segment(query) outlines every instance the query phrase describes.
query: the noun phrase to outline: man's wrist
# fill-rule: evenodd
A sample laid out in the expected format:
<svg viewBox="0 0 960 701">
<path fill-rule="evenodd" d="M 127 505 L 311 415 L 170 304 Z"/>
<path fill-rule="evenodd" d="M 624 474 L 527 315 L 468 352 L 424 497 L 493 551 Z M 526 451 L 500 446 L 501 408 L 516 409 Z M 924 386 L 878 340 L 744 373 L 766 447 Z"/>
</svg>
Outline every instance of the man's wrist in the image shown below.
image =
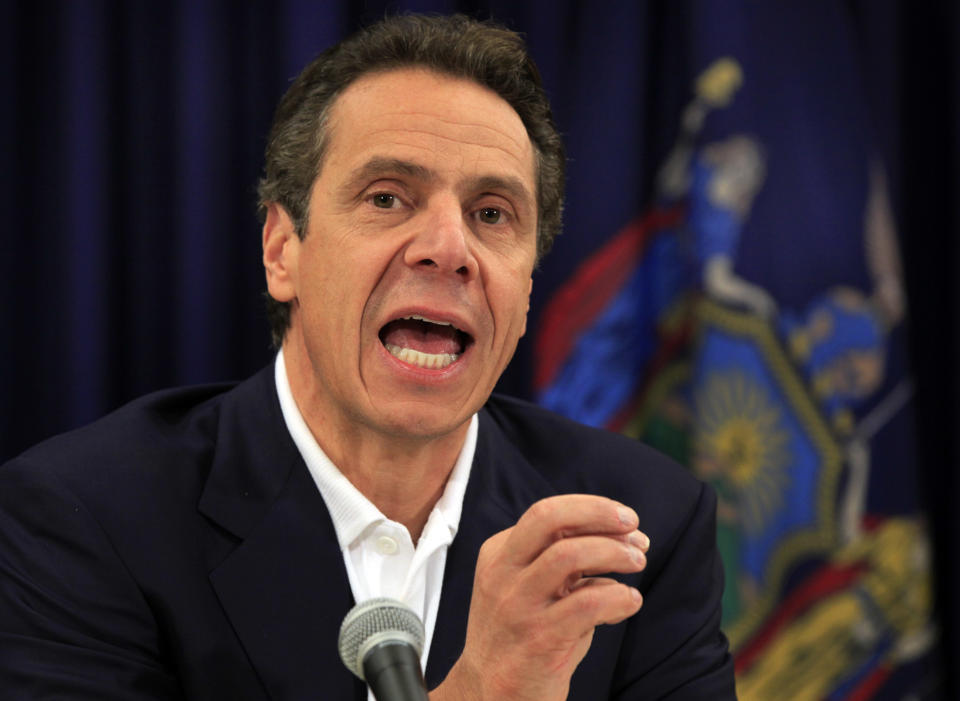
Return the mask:
<svg viewBox="0 0 960 701">
<path fill-rule="evenodd" d="M 472 668 L 470 664 L 461 657 L 454 665 L 442 683 L 429 694 L 430 701 L 483 701 L 484 695 L 482 675 Z"/>
</svg>

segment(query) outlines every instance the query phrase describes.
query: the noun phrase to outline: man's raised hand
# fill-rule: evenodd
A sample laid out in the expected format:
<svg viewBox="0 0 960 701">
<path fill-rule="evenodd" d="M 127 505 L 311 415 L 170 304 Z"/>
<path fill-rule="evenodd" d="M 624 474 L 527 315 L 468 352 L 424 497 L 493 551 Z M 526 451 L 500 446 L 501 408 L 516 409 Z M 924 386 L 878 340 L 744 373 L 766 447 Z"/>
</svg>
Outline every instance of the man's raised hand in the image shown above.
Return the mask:
<svg viewBox="0 0 960 701">
<path fill-rule="evenodd" d="M 570 678 L 589 648 L 595 625 L 620 622 L 638 611 L 642 603 L 639 591 L 604 575 L 611 573 L 633 573 L 644 569 L 649 539 L 637 529 L 638 521 L 635 511 L 610 499 L 591 495 L 562 495 L 541 500 L 529 508 L 516 525 L 489 538 L 481 548 L 476 569 L 464 651 L 443 684 L 430 696 L 433 701 L 471 700 L 550 701 L 567 699 Z"/>
</svg>

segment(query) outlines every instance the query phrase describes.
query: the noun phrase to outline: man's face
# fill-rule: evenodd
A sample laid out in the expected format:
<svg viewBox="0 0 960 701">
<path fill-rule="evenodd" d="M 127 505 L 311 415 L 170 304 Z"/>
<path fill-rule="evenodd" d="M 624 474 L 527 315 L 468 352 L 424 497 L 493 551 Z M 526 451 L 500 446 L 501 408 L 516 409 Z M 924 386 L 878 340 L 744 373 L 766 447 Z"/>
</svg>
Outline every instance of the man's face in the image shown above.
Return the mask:
<svg viewBox="0 0 960 701">
<path fill-rule="evenodd" d="M 283 246 L 290 273 L 286 282 L 267 278 L 274 298 L 292 300 L 292 324 L 284 345 L 298 344 L 309 359 L 308 372 L 290 374 L 311 415 L 338 427 L 353 426 L 399 436 L 435 437 L 457 430 L 485 402 L 524 332 L 535 256 L 537 220 L 533 148 L 519 116 L 500 96 L 474 83 L 418 69 L 398 69 L 359 78 L 338 98 L 330 114 L 328 148 L 310 198 L 308 231 L 302 241 L 290 237 Z"/>
</svg>

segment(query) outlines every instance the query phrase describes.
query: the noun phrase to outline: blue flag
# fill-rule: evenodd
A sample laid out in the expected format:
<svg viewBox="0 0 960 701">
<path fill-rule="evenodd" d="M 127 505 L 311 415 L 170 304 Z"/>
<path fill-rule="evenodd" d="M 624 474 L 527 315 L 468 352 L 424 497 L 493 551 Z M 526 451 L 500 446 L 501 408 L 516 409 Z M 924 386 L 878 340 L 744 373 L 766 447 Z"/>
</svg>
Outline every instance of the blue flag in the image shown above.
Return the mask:
<svg viewBox="0 0 960 701">
<path fill-rule="evenodd" d="M 765 57 L 730 54 L 705 57 L 678 122 L 677 138 L 658 171 L 656 194 L 648 209 L 580 264 L 541 315 L 536 342 L 536 387 L 540 403 L 586 423 L 624 432 L 670 453 L 718 492 L 718 539 L 727 575 L 722 620 L 734 653 L 741 700 L 899 698 L 904 689 L 923 688 L 935 644 L 929 544 L 917 499 L 911 448 L 911 385 L 903 351 L 905 294 L 884 166 L 869 141 L 861 95 L 838 92 L 835 74 L 816 72 L 816 60 L 786 88 L 768 63 L 803 58 L 776 51 Z M 802 111 L 790 108 L 799 95 L 805 100 Z"/>
</svg>

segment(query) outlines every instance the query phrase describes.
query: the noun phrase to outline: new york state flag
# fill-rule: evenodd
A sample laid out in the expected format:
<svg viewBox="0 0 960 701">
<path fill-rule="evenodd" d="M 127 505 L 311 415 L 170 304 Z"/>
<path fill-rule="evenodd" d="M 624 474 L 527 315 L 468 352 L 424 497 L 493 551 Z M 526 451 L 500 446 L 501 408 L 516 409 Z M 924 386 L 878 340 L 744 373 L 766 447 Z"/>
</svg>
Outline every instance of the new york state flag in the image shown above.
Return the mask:
<svg viewBox="0 0 960 701">
<path fill-rule="evenodd" d="M 738 696 L 745 701 L 896 698 L 924 685 L 937 635 L 932 616 L 931 555 L 910 461 L 912 388 L 904 352 L 905 292 L 884 164 L 860 123 L 861 108 L 817 110 L 823 81 L 813 70 L 788 87 L 811 102 L 803 112 L 784 111 L 777 96 L 786 86 L 762 84 L 771 71 L 756 71 L 748 59 L 732 54 L 708 57 L 693 79 L 674 143 L 659 167 L 653 203 L 582 263 L 554 295 L 541 316 L 536 339 L 536 393 L 541 404 L 586 423 L 624 432 L 667 452 L 718 491 L 718 539 L 727 577 L 722 620 L 736 661 Z M 752 79 L 758 81 L 747 104 L 739 98 Z"/>
</svg>

